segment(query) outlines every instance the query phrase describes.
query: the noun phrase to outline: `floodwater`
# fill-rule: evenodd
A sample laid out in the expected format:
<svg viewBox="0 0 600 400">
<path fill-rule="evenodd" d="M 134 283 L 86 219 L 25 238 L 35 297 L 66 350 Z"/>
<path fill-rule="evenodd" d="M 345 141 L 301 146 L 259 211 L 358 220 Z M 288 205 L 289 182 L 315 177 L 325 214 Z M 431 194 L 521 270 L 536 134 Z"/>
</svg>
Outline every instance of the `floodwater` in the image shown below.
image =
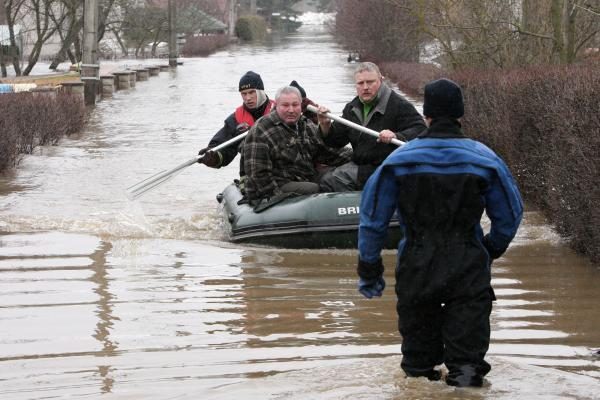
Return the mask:
<svg viewBox="0 0 600 400">
<path fill-rule="evenodd" d="M 493 282 L 498 298 L 492 316 L 492 342 L 488 358 L 493 368 L 483 389 L 457 389 L 419 379 L 405 379 L 400 369 L 400 338 L 397 332 L 393 288 L 394 252 L 384 253 L 388 288 L 381 299 L 366 300 L 356 292 L 356 251 L 274 249 L 232 244 L 225 240 L 215 195 L 237 175 L 237 164 L 218 171 L 196 164 L 137 201 L 127 200 L 125 188 L 161 170 L 171 168 L 195 156 L 240 101 L 236 82 L 248 69 L 261 73 L 269 94 L 296 78 L 311 98 L 337 112 L 353 97 L 352 66 L 346 63 L 346 54 L 322 28 L 306 26 L 299 33 L 261 45 L 237 45 L 206 58 L 185 59 L 183 65 L 97 104 L 83 133 L 25 158 L 18 170 L 0 179 L 0 399 L 426 399 L 600 399 L 600 357 L 594 354 L 600 346 L 600 270 L 569 250 L 537 211 L 528 209 L 514 244 L 493 267 Z"/>
</svg>

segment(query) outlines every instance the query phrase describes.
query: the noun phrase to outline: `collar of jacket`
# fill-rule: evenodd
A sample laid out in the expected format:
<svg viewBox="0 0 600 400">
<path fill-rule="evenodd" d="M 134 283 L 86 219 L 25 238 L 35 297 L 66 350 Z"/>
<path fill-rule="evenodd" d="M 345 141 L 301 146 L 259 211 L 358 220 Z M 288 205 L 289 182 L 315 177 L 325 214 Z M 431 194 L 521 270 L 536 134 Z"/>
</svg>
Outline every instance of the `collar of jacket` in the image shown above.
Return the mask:
<svg viewBox="0 0 600 400">
<path fill-rule="evenodd" d="M 377 103 L 372 109 L 366 119 L 363 118 L 363 104 L 357 95 L 351 102 L 352 110 L 357 117 L 360 122 L 363 126 L 367 126 L 375 113 L 384 114 L 386 108 L 390 97 L 393 90 L 384 82 L 382 83 L 376 97 Z"/>
<path fill-rule="evenodd" d="M 301 129 L 304 129 L 304 122 L 305 118 L 301 115 L 300 117 L 294 126 L 291 126 L 285 123 L 280 117 L 276 110 L 273 110 L 271 114 L 272 116 L 273 114 L 273 122 L 275 125 L 279 125 L 283 127 L 287 130 L 295 134 L 299 133 Z"/>
<path fill-rule="evenodd" d="M 266 108 L 269 104 L 270 102 L 269 98 L 265 94 L 265 97 L 264 101 L 260 105 L 253 109 L 248 108 L 245 104 L 243 104 L 243 108 L 247 110 L 253 117 L 256 120 L 264 115 Z"/>
<path fill-rule="evenodd" d="M 440 118 L 437 118 L 432 121 L 428 129 L 426 130 L 417 137 L 421 138 L 466 138 L 462 130 L 461 124 L 458 120 L 444 117 Z"/>
</svg>

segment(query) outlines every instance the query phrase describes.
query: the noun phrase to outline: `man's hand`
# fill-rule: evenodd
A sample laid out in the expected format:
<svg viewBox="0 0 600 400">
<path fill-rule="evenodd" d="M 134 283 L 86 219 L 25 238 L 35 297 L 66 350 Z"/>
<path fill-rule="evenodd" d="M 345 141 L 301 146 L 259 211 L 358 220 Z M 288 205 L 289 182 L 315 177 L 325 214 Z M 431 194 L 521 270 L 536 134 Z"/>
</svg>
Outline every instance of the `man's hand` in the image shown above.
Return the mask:
<svg viewBox="0 0 600 400">
<path fill-rule="evenodd" d="M 378 142 L 387 143 L 391 143 L 392 139 L 396 139 L 397 138 L 395 133 L 390 130 L 384 129 L 386 130 L 382 130 L 379 134 Z"/>
<path fill-rule="evenodd" d="M 319 106 L 318 109 L 318 122 L 321 133 L 325 136 L 327 135 L 331 126 L 331 119 L 328 118 L 325 114 L 330 112 L 330 111 L 327 107 L 323 106 Z"/>
<path fill-rule="evenodd" d="M 384 267 L 380 258 L 375 262 L 372 263 L 362 260 L 359 255 L 357 270 L 359 276 L 358 287 L 359 292 L 368 299 L 375 297 L 381 297 L 382 294 L 385 287 L 385 281 L 383 277 Z"/>
<path fill-rule="evenodd" d="M 221 157 L 219 151 L 211 151 L 208 147 L 199 151 L 198 155 L 202 155 L 204 156 L 198 159 L 198 163 L 204 164 L 209 167 L 216 168 L 220 167 L 221 161 Z"/>
<path fill-rule="evenodd" d="M 502 256 L 506 250 L 506 248 L 499 248 L 495 246 L 490 237 L 489 233 L 483 237 L 482 243 L 485 248 L 487 251 L 491 259 L 494 260 Z"/>
</svg>

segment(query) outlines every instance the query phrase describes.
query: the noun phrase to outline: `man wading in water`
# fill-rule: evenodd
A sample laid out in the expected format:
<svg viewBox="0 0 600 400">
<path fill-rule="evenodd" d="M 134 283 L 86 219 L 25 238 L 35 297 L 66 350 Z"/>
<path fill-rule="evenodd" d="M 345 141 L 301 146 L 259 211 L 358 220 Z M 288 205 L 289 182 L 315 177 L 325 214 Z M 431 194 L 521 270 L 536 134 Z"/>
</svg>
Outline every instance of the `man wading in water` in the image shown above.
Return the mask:
<svg viewBox="0 0 600 400">
<path fill-rule="evenodd" d="M 445 383 L 455 386 L 482 386 L 484 377 L 490 370 L 490 366 L 484 359 L 490 340 L 489 318 L 495 297 L 491 284 L 491 261 L 504 253 L 517 231 L 523 212 L 521 197 L 511 174 L 504 162 L 488 147 L 464 136 L 459 120 L 464 110 L 462 92 L 458 85 L 446 79 L 440 79 L 425 86 L 423 110 L 428 126 L 426 131 L 391 154 L 368 180 L 363 193 L 360 207 L 358 283 L 359 292 L 368 298 L 381 296 L 385 286 L 381 253 L 390 219 L 396 210 L 404 235 L 398 246 L 397 266 L 395 271 L 398 321 L 399 330 L 403 338 L 401 367 L 409 377 L 426 377 L 431 380 L 441 380 L 441 372 L 434 367 L 444 363 L 449 370 Z M 491 222 L 490 232 L 484 236 L 480 222 L 484 209 Z"/>
</svg>

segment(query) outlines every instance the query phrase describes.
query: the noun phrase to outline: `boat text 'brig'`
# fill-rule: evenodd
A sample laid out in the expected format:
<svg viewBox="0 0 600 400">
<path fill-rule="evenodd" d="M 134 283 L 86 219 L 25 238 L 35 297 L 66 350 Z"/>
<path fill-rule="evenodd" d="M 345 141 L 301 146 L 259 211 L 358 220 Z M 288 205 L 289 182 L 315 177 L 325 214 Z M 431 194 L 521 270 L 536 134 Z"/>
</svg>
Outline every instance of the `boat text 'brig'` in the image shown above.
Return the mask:
<svg viewBox="0 0 600 400">
<path fill-rule="evenodd" d="M 336 210 L 338 210 L 337 213 L 339 215 L 358 215 L 360 212 L 359 206 L 355 206 L 357 207 L 341 207 Z"/>
</svg>

